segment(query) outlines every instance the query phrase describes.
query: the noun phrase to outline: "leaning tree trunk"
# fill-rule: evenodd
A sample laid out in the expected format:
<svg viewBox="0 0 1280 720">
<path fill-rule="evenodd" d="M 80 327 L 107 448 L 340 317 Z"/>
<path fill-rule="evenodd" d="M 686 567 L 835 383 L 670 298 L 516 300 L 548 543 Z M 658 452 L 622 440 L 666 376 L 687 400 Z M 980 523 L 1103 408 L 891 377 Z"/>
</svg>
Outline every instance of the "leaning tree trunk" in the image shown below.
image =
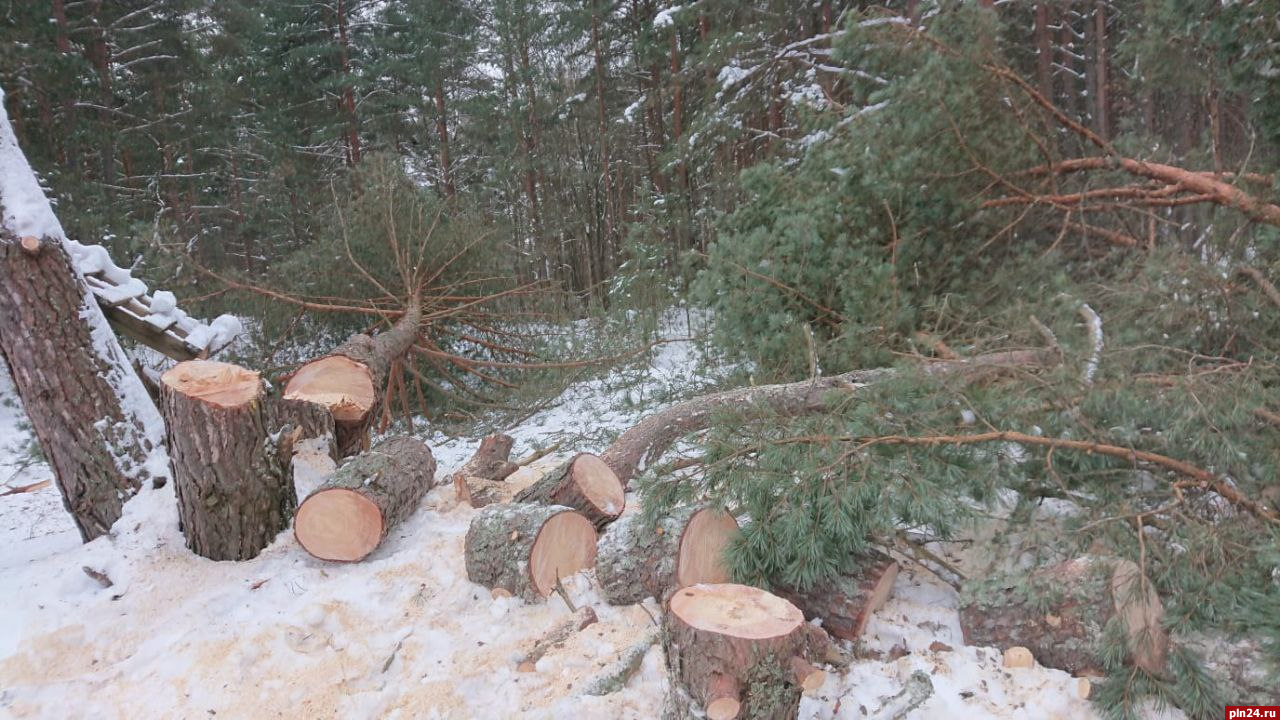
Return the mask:
<svg viewBox="0 0 1280 720">
<path fill-rule="evenodd" d="M 122 505 L 148 481 L 163 485 L 163 422 L 67 253 L 64 234 L 17 144 L 0 102 L 0 166 L 6 169 L 0 180 L 0 349 L 41 447 L 50 464 L 64 504 L 85 542 L 107 533 L 122 513 Z M 147 464 L 152 453 L 157 463 Z"/>
<path fill-rule="evenodd" d="M 808 620 L 821 619 L 823 627 L 831 636 L 855 642 L 861 638 L 872 615 L 883 606 L 891 594 L 899 569 L 897 561 L 882 552 L 872 550 L 861 554 L 856 558 L 853 569 L 821 582 L 804 591 L 787 588 L 776 589 L 778 594 L 792 602 L 803 611 Z"/>
<path fill-rule="evenodd" d="M 772 415 L 796 416 L 824 411 L 847 399 L 847 393 L 855 392 L 860 386 L 891 378 L 898 373 L 893 367 L 863 370 L 798 382 L 740 388 L 704 395 L 680 402 L 649 416 L 620 435 L 601 457 L 614 471 L 625 487 L 645 463 L 654 461 L 683 436 L 708 428 L 715 417 L 730 412 L 751 416 Z M 933 375 L 945 375 L 977 369 L 991 370 L 1006 367 L 1040 367 L 1059 362 L 1056 352 L 1044 350 L 998 352 L 961 360 L 940 362 L 927 366 L 924 371 Z"/>
<path fill-rule="evenodd" d="M 826 674 L 810 665 L 810 659 L 821 654 L 817 648 L 830 642 L 821 630 L 805 622 L 802 612 L 784 599 L 757 588 L 733 584 L 704 584 L 678 590 L 669 600 L 664 618 L 664 646 L 673 687 L 668 699 L 667 718 L 705 717 L 714 720 L 730 720 L 741 717 L 753 720 L 791 720 L 796 717 L 801 694 L 820 686 Z"/>
<path fill-rule="evenodd" d="M 426 492 L 434 485 L 436 462 L 425 442 L 409 437 L 393 437 L 346 462 L 301 503 L 295 523 L 295 535 L 301 545 L 313 556 L 326 560 L 351 562 L 364 559 L 383 541 L 391 528 L 408 518 L 417 508 Z"/>
<path fill-rule="evenodd" d="M 1100 658 L 1104 628 L 1114 618 L 1124 631 L 1130 662 L 1154 674 L 1164 673 L 1168 639 L 1162 624 L 1163 608 L 1154 588 L 1147 583 L 1135 562 L 1091 557 L 1082 557 L 1033 571 L 977 581 L 967 588 L 960 610 L 960 623 L 966 644 L 1001 648 L 1026 647 L 1041 665 L 1080 675 L 1104 675 Z"/>
<path fill-rule="evenodd" d="M 264 399 L 264 385 L 258 373 L 231 364 L 202 360 L 181 362 L 160 376 L 161 407 L 170 431 L 171 462 L 181 524 L 189 550 L 212 560 L 245 560 L 255 557 L 287 527 L 296 503 L 291 473 L 292 437 L 273 427 Z"/>
<path fill-rule="evenodd" d="M 599 542 L 596 561 L 596 576 L 604 600 L 613 605 L 635 604 L 649 596 L 663 601 L 669 592 L 678 588 L 701 583 L 725 583 L 731 578 L 724 555 L 728 544 L 738 532 L 737 520 L 723 510 L 686 506 L 675 510 L 653 526 L 645 522 L 641 513 L 631 514 L 612 525 Z"/>
<path fill-rule="evenodd" d="M 375 336 L 356 334 L 326 356 L 305 364 L 289 378 L 284 391 L 285 399 L 310 401 L 327 407 L 333 415 L 336 427 L 338 456 L 345 457 L 367 448 L 370 427 L 380 411 L 385 388 L 392 363 L 407 352 L 417 337 L 422 315 L 419 301 L 414 297 L 404 315 L 387 331 Z"/>
<path fill-rule="evenodd" d="M 617 518 L 622 511 L 625 503 L 625 489 L 613 470 L 597 456 L 582 452 L 547 473 L 539 480 L 515 496 L 515 502 L 529 502 L 568 506 L 581 512 L 599 529 Z"/>
<path fill-rule="evenodd" d="M 517 503 L 488 506 L 479 511 L 473 520 L 466 536 L 464 548 L 468 579 L 491 588 L 501 588 L 530 602 L 547 597 L 562 579 L 592 565 L 595 558 L 597 537 L 595 529 L 586 517 L 568 507 Z"/>
</svg>

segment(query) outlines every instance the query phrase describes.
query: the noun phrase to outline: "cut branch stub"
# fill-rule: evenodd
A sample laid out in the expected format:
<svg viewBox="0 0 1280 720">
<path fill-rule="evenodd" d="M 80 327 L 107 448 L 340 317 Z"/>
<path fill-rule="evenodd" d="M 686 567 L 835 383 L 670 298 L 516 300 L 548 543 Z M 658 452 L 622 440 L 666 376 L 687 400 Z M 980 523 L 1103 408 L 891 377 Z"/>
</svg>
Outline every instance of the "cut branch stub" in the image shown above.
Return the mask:
<svg viewBox="0 0 1280 720">
<path fill-rule="evenodd" d="M 599 529 L 618 517 L 625 505 L 625 489 L 613 470 L 597 456 L 582 452 L 549 472 L 538 481 L 515 496 L 515 502 L 529 502 L 568 506 L 581 512 Z"/>
<path fill-rule="evenodd" d="M 419 440 L 408 437 L 395 437 L 382 442 L 370 450 L 348 461 L 306 498 L 299 508 L 295 526 L 295 535 L 300 545 L 316 558 L 335 561 L 359 561 L 368 556 L 385 538 L 390 529 L 410 516 L 417 508 L 423 496 L 433 486 L 436 463 L 429 448 Z"/>
<path fill-rule="evenodd" d="M 1080 675 L 1103 675 L 1100 655 L 1105 625 L 1113 619 L 1121 624 L 1132 663 L 1154 674 L 1164 673 L 1169 639 L 1162 625 L 1163 608 L 1153 587 L 1145 581 L 1136 563 L 1087 556 L 1020 574 L 980 581 L 968 589 L 960 610 L 960 623 L 966 644 L 997 647 L 1002 650 L 1018 646 L 1026 647 L 1041 665 Z"/>
<path fill-rule="evenodd" d="M 707 719 L 726 720 L 741 717 L 749 707 L 752 720 L 789 720 L 796 716 L 801 692 L 820 684 L 823 676 L 807 661 L 811 645 L 810 630 L 801 611 L 787 600 L 757 588 L 733 584 L 703 584 L 681 589 L 672 595 L 666 607 L 664 642 L 674 687 L 669 708 L 676 717 L 697 717 L 696 705 Z"/>
<path fill-rule="evenodd" d="M 498 433 L 489 435 L 483 438 L 477 451 L 467 463 L 452 476 L 458 501 L 479 508 L 494 503 L 508 500 L 516 493 L 505 484 L 506 478 L 519 469 L 519 465 L 510 461 L 509 457 L 514 441 L 510 436 Z"/>
<path fill-rule="evenodd" d="M 245 560 L 255 556 L 287 526 L 295 505 L 290 460 L 290 439 L 275 431 L 263 403 L 263 384 L 258 374 L 235 365 L 213 361 L 196 360 L 179 363 L 160 377 L 161 408 L 170 431 L 170 454 L 182 529 L 190 550 L 213 560 Z"/>
<path fill-rule="evenodd" d="M 611 605 L 636 604 L 647 597 L 663 598 L 676 588 L 703 583 L 723 583 L 730 579 L 724 553 L 728 544 L 738 533 L 737 521 L 724 510 L 686 506 L 675 510 L 655 527 L 644 522 L 640 514 L 628 515 L 613 525 L 600 541 L 596 563 L 596 575 L 603 596 Z"/>
<path fill-rule="evenodd" d="M 808 590 L 800 591 L 790 588 L 780 588 L 777 593 L 801 608 L 807 619 L 821 618 L 823 627 L 831 636 L 852 641 L 860 639 L 872 614 L 882 607 L 891 594 L 899 569 L 897 561 L 882 552 L 872 550 L 858 555 L 853 569 L 817 584 Z"/>
<path fill-rule="evenodd" d="M 490 588 L 501 588 L 530 601 L 542 599 L 551 593 L 559 580 L 591 566 L 595 559 L 597 535 L 594 526 L 586 517 L 570 508 L 562 506 L 516 503 L 484 507 L 473 519 L 465 539 L 465 560 L 469 579 Z"/>
</svg>

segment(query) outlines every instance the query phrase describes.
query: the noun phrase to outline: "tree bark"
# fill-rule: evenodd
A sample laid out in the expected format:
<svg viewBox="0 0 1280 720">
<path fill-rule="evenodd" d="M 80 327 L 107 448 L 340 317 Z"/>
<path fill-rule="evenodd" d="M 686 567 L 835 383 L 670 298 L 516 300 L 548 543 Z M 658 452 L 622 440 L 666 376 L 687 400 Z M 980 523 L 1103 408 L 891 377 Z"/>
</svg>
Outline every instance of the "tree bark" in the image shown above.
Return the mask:
<svg viewBox="0 0 1280 720">
<path fill-rule="evenodd" d="M 456 195 L 456 189 L 453 181 L 448 128 L 444 90 L 442 80 L 437 79 L 435 90 L 435 102 L 437 115 L 436 124 L 440 142 L 440 159 L 443 185 L 446 197 L 452 197 Z"/>
<path fill-rule="evenodd" d="M 814 654 L 814 646 L 826 638 L 820 629 L 806 623 L 800 610 L 784 599 L 757 588 L 727 583 L 685 588 L 672 595 L 664 615 L 664 643 L 673 689 L 668 697 L 667 718 L 705 717 L 715 720 L 730 720 L 741 717 L 757 720 L 790 720 L 797 715 L 802 690 L 813 688 L 821 673 L 807 662 Z"/>
<path fill-rule="evenodd" d="M 795 416 L 824 411 L 836 403 L 843 402 L 862 385 L 893 377 L 897 372 L 893 367 L 854 371 L 838 375 L 788 383 L 740 388 L 701 396 L 680 402 L 647 417 L 617 438 L 601 457 L 615 472 L 624 485 L 630 482 L 644 463 L 654 461 L 685 435 L 707 428 L 718 414 L 730 411 L 752 416 L 778 415 Z M 957 361 L 938 362 L 926 367 L 925 372 L 932 375 L 947 375 L 979 369 L 991 370 L 1006 367 L 1034 368 L 1057 364 L 1057 353 L 1044 350 L 999 352 Z"/>
<path fill-rule="evenodd" d="M 881 552 L 872 550 L 858 557 L 854 569 L 822 582 L 807 590 L 801 591 L 790 588 L 778 588 L 776 593 L 799 607 L 808 620 L 820 618 L 824 630 L 834 637 L 855 642 L 861 638 L 873 613 L 882 607 L 889 597 L 899 570 L 898 563 L 891 557 Z"/>
<path fill-rule="evenodd" d="M 625 605 L 637 603 L 649 596 L 663 601 L 668 593 L 681 587 L 703 583 L 723 583 L 729 581 L 730 575 L 724 556 L 727 544 L 738 531 L 736 520 L 726 512 L 691 506 L 675 509 L 654 527 L 647 524 L 640 513 L 628 515 L 614 524 L 599 542 L 596 561 L 596 577 L 603 597 L 610 605 Z"/>
<path fill-rule="evenodd" d="M 537 601 L 550 594 L 560 579 L 591 566 L 595 558 L 597 536 L 594 527 L 583 515 L 564 506 L 524 504 L 505 504 L 485 506 L 473 519 L 465 540 L 464 549 L 468 579 L 490 588 L 501 588 L 528 601 Z"/>
<path fill-rule="evenodd" d="M 472 457 L 453 477 L 457 499 L 475 508 L 479 508 L 497 502 L 509 500 L 514 491 L 509 494 L 504 491 L 511 487 L 504 480 L 520 467 L 508 459 L 515 440 L 506 434 L 492 434 L 482 439 L 480 446 Z"/>
<path fill-rule="evenodd" d="M 123 504 L 147 481 L 163 485 L 165 469 L 147 464 L 152 452 L 162 453 L 163 423 L 146 390 L 128 362 L 96 302 L 72 264 L 63 242 L 64 236 L 8 125 L 7 116 L 0 112 L 0 163 L 9 174 L 0 186 L 0 348 L 38 440 L 51 466 L 66 508 L 85 542 L 107 533 L 120 516 Z"/>
<path fill-rule="evenodd" d="M 387 331 L 375 336 L 357 334 L 325 356 L 304 365 L 289 379 L 283 395 L 286 399 L 311 401 L 328 407 L 335 420 L 337 449 L 340 456 L 345 457 L 367 448 L 369 430 L 379 413 L 392 362 L 407 352 L 417 338 L 422 315 L 420 306 L 416 298 L 410 302 L 407 312 Z"/>
<path fill-rule="evenodd" d="M 291 471 L 292 441 L 272 427 L 264 399 L 264 386 L 258 374 L 232 364 L 192 359 L 178 364 L 161 375 L 161 408 L 170 430 L 171 461 L 181 525 L 188 549 L 211 560 L 248 560 L 258 555 L 289 523 L 296 503 Z"/>
<path fill-rule="evenodd" d="M 1104 627 L 1115 616 L 1123 626 L 1132 663 L 1154 674 L 1164 673 L 1168 639 L 1162 624 L 1163 610 L 1159 598 L 1133 562 L 1082 557 L 1034 571 L 973 582 L 965 591 L 960 612 L 961 628 L 967 645 L 994 646 L 1002 650 L 1017 646 L 1027 647 L 1041 665 L 1080 675 L 1103 675 L 1100 653 Z"/>
<path fill-rule="evenodd" d="M 597 456 L 587 453 L 582 453 L 561 464 L 515 496 L 515 502 L 563 505 L 579 511 L 599 529 L 616 519 L 621 513 L 625 504 L 625 490 L 613 471 Z"/>
<path fill-rule="evenodd" d="M 346 562 L 361 561 L 381 544 L 390 530 L 413 514 L 425 494 L 434 485 L 436 461 L 426 444 L 414 438 L 401 436 L 388 439 L 342 465 L 299 505 L 294 535 L 305 550 L 319 559 Z"/>
</svg>

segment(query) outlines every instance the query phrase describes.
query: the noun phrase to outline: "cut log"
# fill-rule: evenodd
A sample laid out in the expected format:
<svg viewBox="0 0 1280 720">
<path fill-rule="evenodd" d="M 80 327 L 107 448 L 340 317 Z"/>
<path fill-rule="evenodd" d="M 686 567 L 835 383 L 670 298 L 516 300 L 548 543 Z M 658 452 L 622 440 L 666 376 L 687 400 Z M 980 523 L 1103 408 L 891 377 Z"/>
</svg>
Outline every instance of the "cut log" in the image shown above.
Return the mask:
<svg viewBox="0 0 1280 720">
<path fill-rule="evenodd" d="M 160 376 L 161 408 L 170 432 L 170 455 L 181 524 L 188 549 L 212 560 L 246 560 L 254 557 L 287 527 L 295 506 L 291 467 L 291 437 L 273 427 L 263 399 L 264 385 L 257 373 L 232 364 L 194 359 L 178 364 Z"/>
<path fill-rule="evenodd" d="M 574 612 L 572 616 L 561 621 L 554 626 L 534 643 L 527 651 L 523 652 L 517 662 L 517 672 L 535 672 L 537 663 L 552 648 L 562 644 L 573 634 L 597 622 L 598 618 L 593 608 L 585 607 Z"/>
<path fill-rule="evenodd" d="M 415 300 L 404 315 L 387 331 L 376 336 L 360 334 L 354 336 L 327 355 L 304 365 L 289 379 L 283 395 L 286 399 L 310 401 L 328 407 L 336 424 L 337 446 L 339 456 L 346 457 L 368 447 L 368 432 L 381 407 L 381 401 L 392 362 L 407 352 L 417 337 L 422 311 Z"/>
<path fill-rule="evenodd" d="M 791 383 L 738 388 L 697 397 L 677 403 L 646 418 L 620 435 L 601 457 L 614 471 L 626 487 L 645 463 L 655 461 L 682 437 L 709 427 L 714 418 L 726 412 L 739 413 L 747 417 L 780 415 L 795 416 L 826 411 L 836 403 L 843 402 L 861 386 L 890 379 L 899 373 L 893 368 L 880 368 L 852 372 Z M 927 366 L 925 372 L 932 375 L 947 375 L 978 370 L 990 372 L 1008 368 L 1046 367 L 1060 363 L 1060 356 L 1052 350 L 998 352 L 955 361 L 937 362 Z"/>
<path fill-rule="evenodd" d="M 738 533 L 737 521 L 724 510 L 686 506 L 675 510 L 655 527 L 647 524 L 639 514 L 629 515 L 611 526 L 599 543 L 596 565 L 596 577 L 605 600 L 612 605 L 625 605 L 639 602 L 648 596 L 663 600 L 667 594 L 678 588 L 701 583 L 723 583 L 731 579 L 724 555 L 728 544 Z"/>
<path fill-rule="evenodd" d="M 491 588 L 502 588 L 529 601 L 541 600 L 553 592 L 558 580 L 591 566 L 595 558 L 597 535 L 594 527 L 586 517 L 570 508 L 562 506 L 516 503 L 490 506 L 481 509 L 472 521 L 465 540 L 465 560 L 469 580 Z"/>
<path fill-rule="evenodd" d="M 660 634 L 658 627 L 653 626 L 637 641 L 623 651 L 619 658 L 590 680 L 583 685 L 582 695 L 591 696 L 603 696 L 618 692 L 623 689 L 639 669 L 650 648 L 658 642 Z"/>
<path fill-rule="evenodd" d="M 1026 648 L 1039 664 L 1078 675 L 1103 675 L 1100 653 L 1104 627 L 1113 618 L 1120 622 L 1126 635 L 1131 663 L 1156 675 L 1164 672 L 1169 638 L 1161 624 L 1163 608 L 1154 588 L 1145 581 L 1135 563 L 1086 556 L 1026 573 L 1002 576 L 975 583 L 967 588 L 960 612 L 960 623 L 966 644 L 997 647 L 1003 651 L 1015 647 Z"/>
<path fill-rule="evenodd" d="M 777 593 L 801 608 L 807 619 L 821 618 L 823 629 L 834 637 L 852 641 L 860 639 L 870 618 L 890 597 L 899 569 L 897 561 L 882 552 L 872 550 L 858 555 L 853 570 L 821 582 L 803 592 L 790 588 L 778 588 Z"/>
<path fill-rule="evenodd" d="M 504 481 L 521 466 L 509 460 L 514 439 L 504 434 L 492 434 L 483 438 L 477 451 L 467 463 L 452 476 L 458 501 L 479 509 L 490 504 L 509 500 L 515 491 L 507 492 L 508 488 Z"/>
<path fill-rule="evenodd" d="M 673 685 L 668 704 L 668 716 L 680 718 L 702 716 L 716 720 L 750 717 L 754 720 L 790 720 L 796 716 L 802 691 L 820 684 L 823 679 L 808 661 L 812 645 L 811 633 L 822 633 L 805 622 L 802 611 L 783 598 L 757 588 L 733 584 L 704 584 L 681 589 L 670 597 L 664 619 L 664 644 Z"/>
<path fill-rule="evenodd" d="M 515 496 L 515 503 L 538 503 L 567 506 L 579 511 L 599 529 L 614 520 L 622 513 L 625 502 L 625 490 L 614 472 L 598 456 L 582 452 L 549 472 L 536 482 Z"/>
<path fill-rule="evenodd" d="M 422 441 L 409 437 L 393 437 L 343 464 L 301 503 L 295 523 L 295 535 L 300 545 L 313 556 L 323 560 L 350 562 L 362 560 L 378 547 L 391 529 L 411 515 L 417 508 L 423 496 L 434 484 L 436 462 L 429 448 Z"/>
</svg>

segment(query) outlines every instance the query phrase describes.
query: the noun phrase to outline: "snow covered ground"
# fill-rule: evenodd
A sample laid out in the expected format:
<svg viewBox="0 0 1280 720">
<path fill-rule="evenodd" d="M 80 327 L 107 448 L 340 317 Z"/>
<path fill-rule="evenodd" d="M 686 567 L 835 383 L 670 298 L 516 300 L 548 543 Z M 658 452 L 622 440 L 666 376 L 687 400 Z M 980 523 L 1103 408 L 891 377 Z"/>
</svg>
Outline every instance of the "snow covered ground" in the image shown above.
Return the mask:
<svg viewBox="0 0 1280 720">
<path fill-rule="evenodd" d="M 0 717 L 37 718 L 650 718 L 659 717 L 666 684 L 660 649 L 650 649 L 637 675 L 623 691 L 602 698 L 579 695 L 586 683 L 646 632 L 656 607 L 610 607 L 598 599 L 590 571 L 572 577 L 565 585 L 578 604 L 593 604 L 601 620 L 549 653 L 532 673 L 516 673 L 514 656 L 569 613 L 561 598 L 531 605 L 514 598 L 492 599 L 488 590 L 466 580 L 462 546 L 473 509 L 455 505 L 451 485 L 433 489 L 415 516 L 394 531 L 368 561 L 356 564 L 323 563 L 308 556 L 286 532 L 252 562 L 212 562 L 187 552 L 179 532 L 172 489 L 147 490 L 129 503 L 113 534 L 82 546 L 53 486 L 0 498 Z M 904 568 L 889 604 L 871 622 L 860 660 L 803 701 L 801 718 L 889 718 L 905 707 L 902 691 L 917 670 L 933 685 L 933 695 L 903 718 L 1093 718 L 1070 675 L 1040 668 L 1005 670 L 996 650 L 965 647 L 959 634 L 955 591 L 927 573 Z M 577 384 L 514 431 L 518 455 L 563 436 L 590 437 L 634 423 L 646 398 L 697 389 L 697 353 L 689 342 L 661 345 L 644 382 L 631 389 L 598 379 Z M 7 377 L 0 380 L 0 481 L 15 487 L 52 477 L 46 464 L 26 463 L 28 438 Z M 444 476 L 470 456 L 477 442 L 429 438 Z M 518 482 L 531 482 L 555 457 L 520 472 Z M 320 469 L 304 463 L 299 484 L 311 485 Z M 582 445 L 561 451 L 604 449 Z M 110 579 L 108 587 L 88 570 Z"/>
</svg>

